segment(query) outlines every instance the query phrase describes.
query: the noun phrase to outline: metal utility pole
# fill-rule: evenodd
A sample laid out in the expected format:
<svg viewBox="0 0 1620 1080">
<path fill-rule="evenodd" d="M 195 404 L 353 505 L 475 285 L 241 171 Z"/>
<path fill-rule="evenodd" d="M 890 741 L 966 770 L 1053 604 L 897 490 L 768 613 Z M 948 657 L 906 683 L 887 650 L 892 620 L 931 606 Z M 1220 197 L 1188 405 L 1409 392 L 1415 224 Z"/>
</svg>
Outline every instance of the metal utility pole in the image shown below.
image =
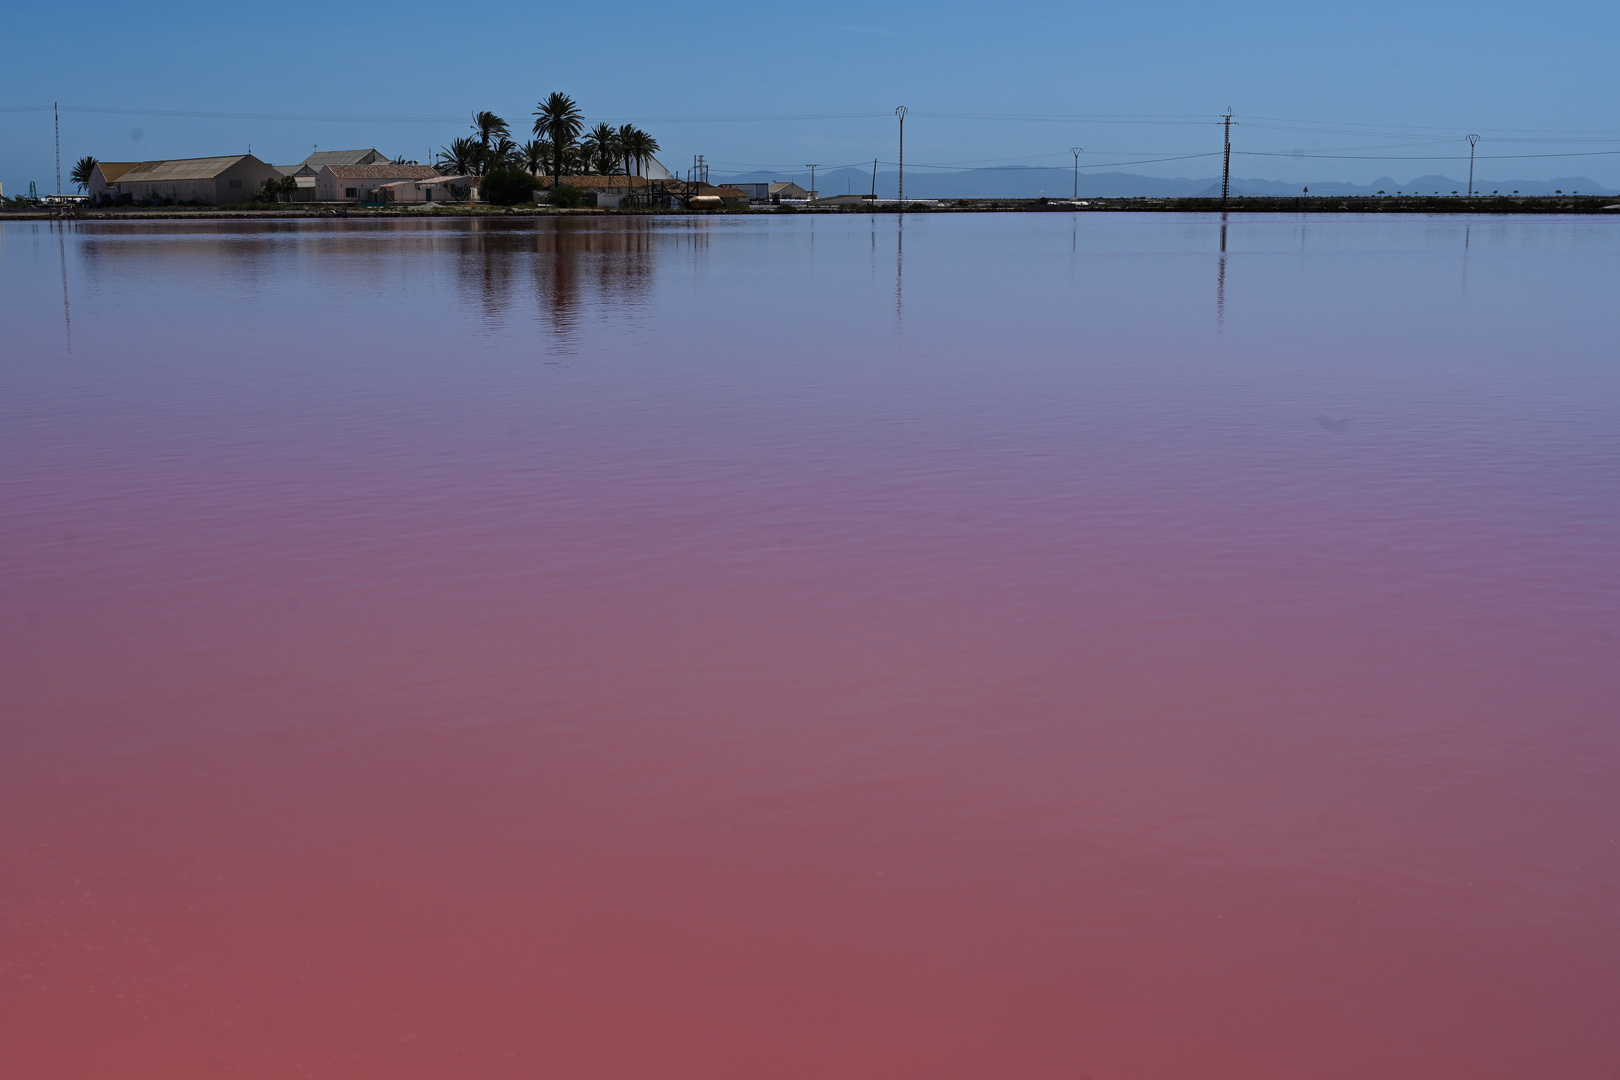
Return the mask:
<svg viewBox="0 0 1620 1080">
<path fill-rule="evenodd" d="M 874 158 L 874 167 L 871 194 L 871 199 L 876 200 L 876 185 L 878 166 L 878 160 Z"/>
<path fill-rule="evenodd" d="M 810 171 L 810 178 L 811 184 L 810 195 L 812 199 L 817 198 L 818 194 L 815 183 L 815 170 L 820 166 L 817 164 L 807 164 L 806 166 Z"/>
<path fill-rule="evenodd" d="M 59 107 L 57 102 L 53 101 L 53 115 L 55 126 L 56 154 L 56 195 L 62 194 L 60 159 L 60 136 Z"/>
<path fill-rule="evenodd" d="M 1229 181 L 1231 146 L 1230 141 L 1230 129 L 1232 121 L 1232 111 L 1229 105 L 1228 111 L 1224 116 L 1224 125 L 1225 145 L 1223 165 L 1222 198 L 1223 202 L 1229 199 Z"/>
<path fill-rule="evenodd" d="M 1468 195 L 1471 199 L 1474 193 L 1474 170 L 1475 148 L 1480 138 L 1478 134 L 1471 134 L 1467 136 L 1467 140 L 1470 146 L 1470 166 L 1468 186 Z"/>
<path fill-rule="evenodd" d="M 1072 147 L 1071 152 L 1074 157 L 1074 191 L 1073 198 L 1078 201 L 1078 158 L 1083 151 L 1083 147 Z"/>
<path fill-rule="evenodd" d="M 895 114 L 899 119 L 899 150 L 898 201 L 903 210 L 903 145 L 904 120 L 908 112 L 908 108 L 903 105 L 896 108 Z"/>
</svg>

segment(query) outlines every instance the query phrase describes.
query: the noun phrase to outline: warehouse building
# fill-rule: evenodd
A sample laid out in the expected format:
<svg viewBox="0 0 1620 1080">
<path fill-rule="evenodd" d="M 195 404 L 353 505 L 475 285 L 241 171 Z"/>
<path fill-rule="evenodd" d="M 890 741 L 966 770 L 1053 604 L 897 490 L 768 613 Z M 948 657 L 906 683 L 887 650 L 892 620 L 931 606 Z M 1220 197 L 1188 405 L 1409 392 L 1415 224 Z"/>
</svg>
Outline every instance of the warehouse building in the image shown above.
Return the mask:
<svg viewBox="0 0 1620 1080">
<path fill-rule="evenodd" d="M 137 203 L 168 200 L 178 203 L 224 204 L 245 202 L 252 199 L 264 181 L 279 178 L 281 174 L 272 166 L 251 155 L 146 162 L 126 171 L 109 183 L 108 188 L 115 198 L 126 197 Z"/>
</svg>

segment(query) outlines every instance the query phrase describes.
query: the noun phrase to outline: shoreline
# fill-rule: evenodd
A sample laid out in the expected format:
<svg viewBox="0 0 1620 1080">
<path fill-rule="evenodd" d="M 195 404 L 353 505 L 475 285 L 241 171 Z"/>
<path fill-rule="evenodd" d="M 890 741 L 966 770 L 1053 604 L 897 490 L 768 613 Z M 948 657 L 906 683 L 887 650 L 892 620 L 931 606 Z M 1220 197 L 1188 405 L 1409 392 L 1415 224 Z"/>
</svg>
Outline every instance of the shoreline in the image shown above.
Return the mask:
<svg viewBox="0 0 1620 1080">
<path fill-rule="evenodd" d="M 1571 196 L 1517 197 L 1313 197 L 1168 198 L 1020 199 L 952 199 L 907 201 L 903 213 L 997 213 L 1020 212 L 1071 213 L 1120 212 L 1263 214 L 1351 214 L 1486 215 L 1490 216 L 1563 214 L 1588 215 L 1620 214 L 1620 196 Z M 226 207 L 110 208 L 102 209 L 0 209 L 0 221 L 105 221 L 259 219 L 277 220 L 378 219 L 497 219 L 575 216 L 711 216 L 902 213 L 901 205 L 892 200 L 877 200 L 873 205 L 803 206 L 752 206 L 741 209 L 667 210 L 569 209 L 542 207 L 503 207 L 475 204 L 417 209 L 360 207 L 355 205 L 233 209 Z"/>
</svg>

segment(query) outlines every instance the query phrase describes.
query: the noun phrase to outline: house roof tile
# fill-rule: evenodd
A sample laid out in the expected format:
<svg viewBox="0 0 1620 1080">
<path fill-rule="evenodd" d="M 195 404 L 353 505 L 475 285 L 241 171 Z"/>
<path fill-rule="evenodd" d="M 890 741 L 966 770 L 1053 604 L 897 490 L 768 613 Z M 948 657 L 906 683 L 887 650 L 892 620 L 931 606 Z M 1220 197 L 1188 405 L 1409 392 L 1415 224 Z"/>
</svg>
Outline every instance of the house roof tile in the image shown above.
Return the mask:
<svg viewBox="0 0 1620 1080">
<path fill-rule="evenodd" d="M 324 165 L 322 172 L 329 171 L 336 179 L 413 180 L 424 179 L 438 175 L 432 166 L 385 164 L 348 165 Z"/>
</svg>

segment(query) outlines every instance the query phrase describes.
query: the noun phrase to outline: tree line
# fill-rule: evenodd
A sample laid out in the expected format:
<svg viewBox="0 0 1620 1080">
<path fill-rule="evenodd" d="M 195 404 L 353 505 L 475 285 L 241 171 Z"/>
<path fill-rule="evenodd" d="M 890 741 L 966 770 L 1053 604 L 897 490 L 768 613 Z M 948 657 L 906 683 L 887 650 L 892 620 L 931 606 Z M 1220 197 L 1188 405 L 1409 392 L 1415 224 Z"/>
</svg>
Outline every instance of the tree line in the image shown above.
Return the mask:
<svg viewBox="0 0 1620 1080">
<path fill-rule="evenodd" d="M 536 105 L 531 139 L 521 144 L 514 141 L 509 122 L 490 111 L 479 111 L 472 116 L 472 133 L 455 139 L 441 150 L 434 165 L 446 174 L 481 176 L 508 169 L 536 176 L 549 174 L 556 185 L 564 175 L 596 174 L 603 175 L 639 175 L 661 146 L 650 134 L 628 123 L 616 128 L 602 121 L 586 132 L 582 114 L 576 102 L 566 94 L 554 92 Z"/>
</svg>

